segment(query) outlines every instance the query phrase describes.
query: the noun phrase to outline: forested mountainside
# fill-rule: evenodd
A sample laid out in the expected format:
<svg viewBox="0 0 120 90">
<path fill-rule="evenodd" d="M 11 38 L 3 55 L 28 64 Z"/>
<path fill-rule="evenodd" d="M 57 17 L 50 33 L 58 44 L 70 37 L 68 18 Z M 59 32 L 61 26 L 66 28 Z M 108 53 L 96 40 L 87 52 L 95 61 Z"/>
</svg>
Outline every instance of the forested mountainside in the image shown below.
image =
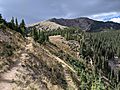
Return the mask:
<svg viewBox="0 0 120 90">
<path fill-rule="evenodd" d="M 85 17 L 80 17 L 82 18 L 70 19 L 58 19 L 54 18 L 49 20 L 49 21 L 54 22 L 60 25 L 71 27 L 78 27 L 82 29 L 80 30 L 86 31 L 95 32 L 102 31 L 107 29 L 111 29 L 116 30 L 120 29 L 120 24 L 118 23 L 107 21 L 109 22 L 98 21 L 90 19 Z"/>
<path fill-rule="evenodd" d="M 20 24 L 17 24 L 17 18 L 14 22 L 14 18 L 12 18 L 11 22 L 6 22 L 1 16 L 0 21 L 0 58 L 0 90 L 120 90 L 120 45 L 119 47 L 120 41 L 120 30 L 112 30 L 105 32 L 98 32 L 94 33 L 90 32 L 85 32 L 81 29 L 77 27 L 57 28 L 58 29 L 47 30 L 39 29 L 33 26 L 29 28 L 25 26 L 24 19 Z"/>
</svg>

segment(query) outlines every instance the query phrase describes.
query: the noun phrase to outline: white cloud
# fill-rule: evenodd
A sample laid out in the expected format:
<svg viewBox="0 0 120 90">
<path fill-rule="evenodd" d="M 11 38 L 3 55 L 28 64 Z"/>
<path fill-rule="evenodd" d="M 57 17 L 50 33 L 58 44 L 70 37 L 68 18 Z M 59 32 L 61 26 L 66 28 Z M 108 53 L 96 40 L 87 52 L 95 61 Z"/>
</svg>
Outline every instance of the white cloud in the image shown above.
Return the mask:
<svg viewBox="0 0 120 90">
<path fill-rule="evenodd" d="M 115 22 L 120 23 L 120 18 L 113 18 L 109 21 L 111 21 Z"/>
<path fill-rule="evenodd" d="M 111 21 L 120 23 L 120 12 L 111 12 L 107 13 L 102 13 L 89 16 L 87 16 L 95 20 L 104 21 Z"/>
<path fill-rule="evenodd" d="M 116 12 L 110 12 L 108 13 L 102 13 L 89 16 L 91 18 L 97 20 L 102 20 L 106 21 L 110 19 L 108 18 L 111 18 L 120 14 L 120 13 Z"/>
<path fill-rule="evenodd" d="M 92 15 L 93 18 L 97 18 L 107 16 L 112 16 L 117 14 L 117 12 L 111 12 L 107 13 L 102 13 L 94 15 Z"/>
</svg>

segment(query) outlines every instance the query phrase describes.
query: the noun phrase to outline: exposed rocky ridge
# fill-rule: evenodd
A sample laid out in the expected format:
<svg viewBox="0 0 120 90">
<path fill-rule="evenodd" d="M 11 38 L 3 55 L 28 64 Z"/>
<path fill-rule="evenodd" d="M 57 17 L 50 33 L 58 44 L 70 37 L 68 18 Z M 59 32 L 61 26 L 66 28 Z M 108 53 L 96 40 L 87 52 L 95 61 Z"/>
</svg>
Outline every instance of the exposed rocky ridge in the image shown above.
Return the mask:
<svg viewBox="0 0 120 90">
<path fill-rule="evenodd" d="M 103 29 L 108 29 L 119 30 L 120 28 L 120 24 L 119 23 L 111 22 L 106 22 L 93 20 L 85 17 L 80 17 L 82 18 L 70 19 L 60 19 L 52 18 L 54 19 L 49 19 L 49 21 L 54 22 L 60 25 L 71 27 L 76 27 L 80 28 L 85 31 L 96 31 L 94 32 L 105 30 Z"/>
</svg>

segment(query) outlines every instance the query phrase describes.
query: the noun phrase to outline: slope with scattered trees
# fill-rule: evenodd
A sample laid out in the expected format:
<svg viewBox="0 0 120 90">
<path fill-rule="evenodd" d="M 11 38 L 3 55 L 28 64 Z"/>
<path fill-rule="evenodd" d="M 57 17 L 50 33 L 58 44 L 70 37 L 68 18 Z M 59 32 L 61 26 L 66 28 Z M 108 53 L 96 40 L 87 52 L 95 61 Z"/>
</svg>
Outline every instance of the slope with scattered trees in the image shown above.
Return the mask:
<svg viewBox="0 0 120 90">
<path fill-rule="evenodd" d="M 0 47 L 1 45 L 0 52 L 0 76 L 5 75 L 9 76 L 10 73 L 14 74 L 15 75 L 14 80 L 10 80 L 10 82 L 8 82 L 8 80 L 1 81 L 0 84 L 4 86 L 3 83 L 7 83 L 12 83 L 10 84 L 4 84 L 10 86 L 10 88 L 14 88 L 16 90 L 22 89 L 33 90 L 69 90 L 119 90 L 120 88 L 120 74 L 119 67 L 120 48 L 119 46 L 120 42 L 119 37 L 120 39 L 120 31 L 118 30 L 110 30 L 102 32 L 91 33 L 82 31 L 79 27 L 68 27 L 63 29 L 59 28 L 52 30 L 39 30 L 35 27 L 30 28 L 26 28 L 24 20 L 23 20 L 19 25 L 17 19 L 14 20 L 14 16 L 10 22 L 8 22 L 3 19 L 1 15 L 0 16 Z M 72 50 L 74 49 L 68 45 L 71 51 L 66 51 L 57 44 L 55 44 L 55 41 L 51 42 L 49 40 L 50 35 L 55 37 L 55 35 L 61 35 L 61 39 L 62 38 L 64 37 L 67 43 L 65 44 L 73 43 L 74 40 L 74 42 L 78 42 L 79 46 L 74 48 L 76 50 Z M 12 73 L 14 70 L 14 65 L 16 68 L 16 62 L 19 62 L 19 69 L 17 65 L 17 71 L 15 68 L 15 73 Z M 79 58 L 75 57 L 75 55 L 69 52 L 73 52 L 75 53 L 79 52 Z M 13 84 L 17 85 L 15 88 Z M 110 64 L 113 63 L 113 66 Z M 6 79 L 5 77 L 2 79 Z"/>
</svg>

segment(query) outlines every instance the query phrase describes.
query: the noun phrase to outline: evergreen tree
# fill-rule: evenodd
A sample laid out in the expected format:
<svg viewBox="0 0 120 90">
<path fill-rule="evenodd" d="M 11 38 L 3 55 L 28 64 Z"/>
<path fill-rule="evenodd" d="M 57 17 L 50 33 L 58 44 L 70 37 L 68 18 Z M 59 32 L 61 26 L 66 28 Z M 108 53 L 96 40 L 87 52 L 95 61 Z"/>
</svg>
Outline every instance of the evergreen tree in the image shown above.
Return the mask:
<svg viewBox="0 0 120 90">
<path fill-rule="evenodd" d="M 26 34 L 26 26 L 23 18 L 22 21 L 23 22 L 21 22 L 19 27 L 20 31 L 20 32 L 24 37 Z"/>
<path fill-rule="evenodd" d="M 34 39 L 36 42 L 39 38 L 39 35 L 37 30 L 35 28 L 32 33 Z"/>
<path fill-rule="evenodd" d="M 15 24 L 17 28 L 19 27 L 17 17 L 15 20 Z"/>
<path fill-rule="evenodd" d="M 26 29 L 26 27 L 24 19 L 23 18 L 21 24 L 20 22 L 20 27 Z"/>
<path fill-rule="evenodd" d="M 0 21 L 2 19 L 2 15 L 0 13 Z"/>
<path fill-rule="evenodd" d="M 1 13 L 0 15 L 0 23 L 4 23 L 2 24 L 7 25 L 6 21 L 3 19 Z"/>
<path fill-rule="evenodd" d="M 15 29 L 18 33 L 19 31 L 19 27 L 17 17 L 15 20 Z"/>
<path fill-rule="evenodd" d="M 14 23 L 14 17 L 12 17 L 11 22 L 13 25 Z"/>
<path fill-rule="evenodd" d="M 11 23 L 11 27 L 14 31 L 15 29 L 15 27 L 14 18 L 13 16 L 10 22 Z"/>
<path fill-rule="evenodd" d="M 44 41 L 45 43 L 45 34 L 42 30 L 39 34 L 39 37 L 38 42 L 42 44 Z"/>
</svg>

